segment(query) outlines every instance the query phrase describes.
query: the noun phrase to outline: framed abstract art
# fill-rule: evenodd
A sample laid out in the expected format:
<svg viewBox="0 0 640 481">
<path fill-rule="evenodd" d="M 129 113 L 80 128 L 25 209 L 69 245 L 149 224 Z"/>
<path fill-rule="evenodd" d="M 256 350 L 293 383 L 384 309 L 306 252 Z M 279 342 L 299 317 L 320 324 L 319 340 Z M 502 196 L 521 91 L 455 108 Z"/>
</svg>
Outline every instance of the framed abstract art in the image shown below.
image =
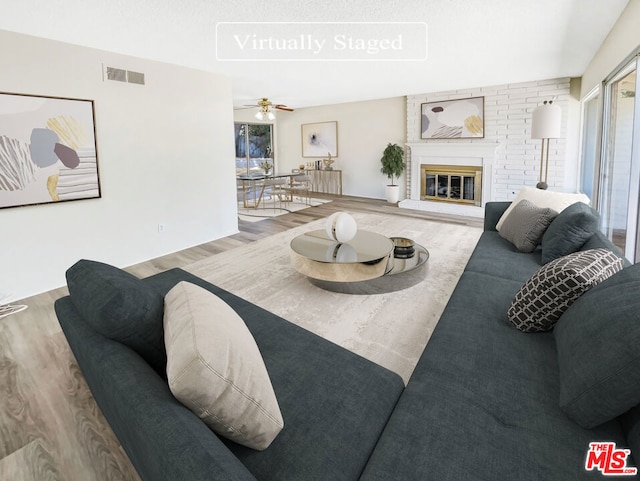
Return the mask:
<svg viewBox="0 0 640 481">
<path fill-rule="evenodd" d="M 98 167 L 93 100 L 74 99 L 10 93 L 0 93 L 0 208 L 5 208 L 101 197 Z"/>
<path fill-rule="evenodd" d="M 474 97 L 470 98 L 426 103 L 421 104 L 421 139 L 461 139 L 484 138 L 484 97 Z"/>
<path fill-rule="evenodd" d="M 337 134 L 337 121 L 325 122 L 302 124 L 302 157 L 325 157 L 330 154 L 333 158 L 338 156 Z"/>
</svg>

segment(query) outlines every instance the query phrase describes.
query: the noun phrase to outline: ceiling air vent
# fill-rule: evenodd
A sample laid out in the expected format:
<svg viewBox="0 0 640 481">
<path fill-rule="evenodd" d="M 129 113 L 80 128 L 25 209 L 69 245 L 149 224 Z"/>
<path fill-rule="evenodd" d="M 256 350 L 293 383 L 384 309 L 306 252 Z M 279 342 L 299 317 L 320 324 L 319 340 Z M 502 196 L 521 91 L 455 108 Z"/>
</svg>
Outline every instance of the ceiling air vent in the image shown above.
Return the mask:
<svg viewBox="0 0 640 481">
<path fill-rule="evenodd" d="M 145 85 L 145 74 L 140 72 L 130 71 L 123 69 L 106 66 L 104 68 L 104 76 L 105 80 L 110 80 L 114 81 L 125 82 L 142 85 Z"/>
</svg>

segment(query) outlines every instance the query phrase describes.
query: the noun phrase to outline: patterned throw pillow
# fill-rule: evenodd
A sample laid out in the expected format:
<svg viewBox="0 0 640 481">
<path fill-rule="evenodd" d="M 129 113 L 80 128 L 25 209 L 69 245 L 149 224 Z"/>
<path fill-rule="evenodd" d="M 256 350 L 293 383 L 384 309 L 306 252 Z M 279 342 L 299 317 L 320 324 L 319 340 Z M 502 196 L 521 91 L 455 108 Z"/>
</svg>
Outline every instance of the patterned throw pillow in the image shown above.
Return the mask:
<svg viewBox="0 0 640 481">
<path fill-rule="evenodd" d="M 571 254 L 552 261 L 542 267 L 527 281 L 516 295 L 507 313 L 509 320 L 520 330 L 526 332 L 539 332 L 551 330 L 566 309 L 586 291 L 609 277 L 623 268 L 623 260 L 608 249 L 592 249 Z"/>
<path fill-rule="evenodd" d="M 511 211 L 499 230 L 499 235 L 513 244 L 519 252 L 529 253 L 535 250 L 545 232 L 550 224 L 558 213 L 550 208 L 539 208 L 531 202 L 525 199 L 520 201 Z"/>
</svg>

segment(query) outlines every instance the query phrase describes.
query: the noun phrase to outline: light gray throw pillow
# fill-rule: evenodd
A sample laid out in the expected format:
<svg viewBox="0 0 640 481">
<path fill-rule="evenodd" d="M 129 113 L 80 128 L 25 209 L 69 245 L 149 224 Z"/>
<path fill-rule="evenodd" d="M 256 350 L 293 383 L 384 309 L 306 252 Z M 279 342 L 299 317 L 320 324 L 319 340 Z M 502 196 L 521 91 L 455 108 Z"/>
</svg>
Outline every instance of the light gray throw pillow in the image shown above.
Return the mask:
<svg viewBox="0 0 640 481">
<path fill-rule="evenodd" d="M 164 327 L 167 356 L 167 375 L 170 389 L 176 398 L 202 419 L 216 433 L 242 445 L 258 450 L 266 449 L 280 432 L 284 424 L 265 364 L 253 337 L 243 321 L 231 307 L 211 292 L 188 282 L 180 282 L 165 295 Z"/>
</svg>

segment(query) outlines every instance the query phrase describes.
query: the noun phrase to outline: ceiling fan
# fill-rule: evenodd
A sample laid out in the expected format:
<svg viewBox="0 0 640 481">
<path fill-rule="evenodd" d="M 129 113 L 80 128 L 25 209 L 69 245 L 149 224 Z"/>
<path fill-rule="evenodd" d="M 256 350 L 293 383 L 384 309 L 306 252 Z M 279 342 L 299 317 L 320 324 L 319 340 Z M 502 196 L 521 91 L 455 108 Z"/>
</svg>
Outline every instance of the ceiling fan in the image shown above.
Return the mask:
<svg viewBox="0 0 640 481">
<path fill-rule="evenodd" d="M 256 113 L 255 117 L 260 120 L 274 120 L 275 116 L 271 109 L 281 110 L 290 112 L 295 110 L 283 104 L 274 104 L 267 98 L 261 98 L 256 105 L 245 105 L 245 107 L 258 107 L 261 109 Z"/>
</svg>

